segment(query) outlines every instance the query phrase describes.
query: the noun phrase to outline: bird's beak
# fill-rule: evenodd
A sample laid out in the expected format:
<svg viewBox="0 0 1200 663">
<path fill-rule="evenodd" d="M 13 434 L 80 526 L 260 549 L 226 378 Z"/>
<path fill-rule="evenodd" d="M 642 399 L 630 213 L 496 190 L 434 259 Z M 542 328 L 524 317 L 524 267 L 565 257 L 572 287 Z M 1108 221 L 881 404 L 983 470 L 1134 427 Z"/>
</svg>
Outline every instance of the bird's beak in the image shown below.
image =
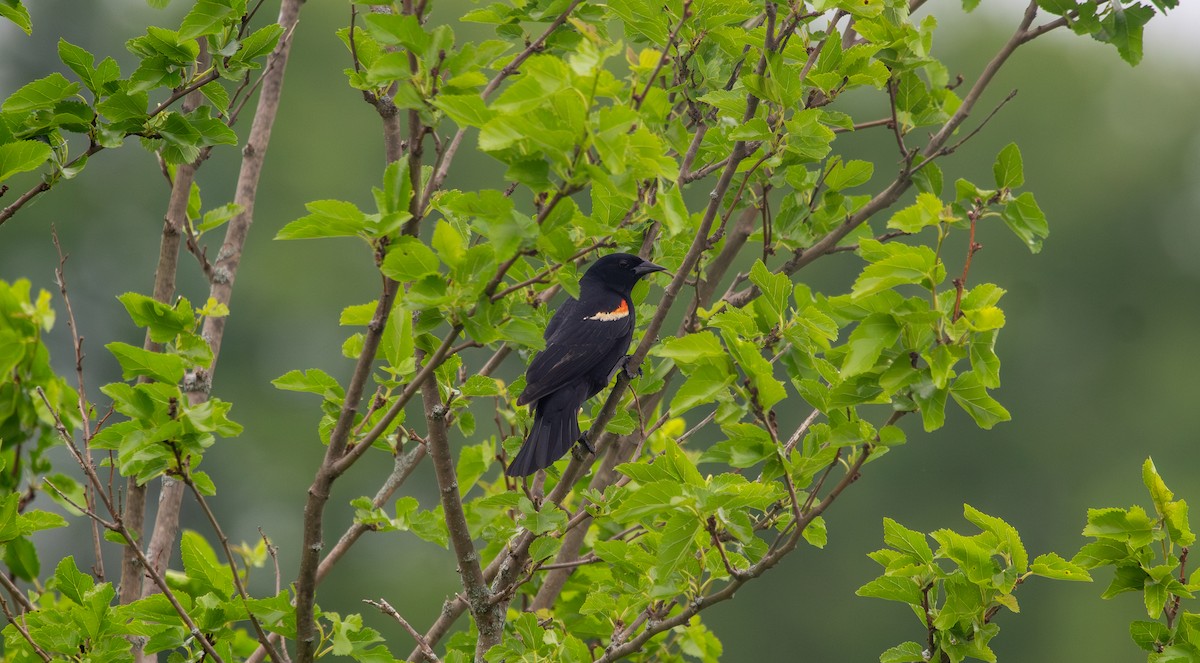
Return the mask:
<svg viewBox="0 0 1200 663">
<path fill-rule="evenodd" d="M 666 271 L 666 268 L 656 264 L 646 261 L 634 268 L 634 272 L 640 277 L 655 272 Z"/>
</svg>

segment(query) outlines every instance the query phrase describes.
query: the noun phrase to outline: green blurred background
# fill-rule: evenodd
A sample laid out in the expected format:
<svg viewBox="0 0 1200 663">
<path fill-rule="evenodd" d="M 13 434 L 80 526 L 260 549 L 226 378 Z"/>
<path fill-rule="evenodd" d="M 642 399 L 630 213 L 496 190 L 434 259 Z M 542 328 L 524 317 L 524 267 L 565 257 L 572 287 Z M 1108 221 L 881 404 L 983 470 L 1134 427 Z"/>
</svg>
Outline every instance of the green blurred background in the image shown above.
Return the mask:
<svg viewBox="0 0 1200 663">
<path fill-rule="evenodd" d="M 864 554 L 881 546 L 884 515 L 915 529 L 970 528 L 961 516 L 964 502 L 1016 525 L 1032 554 L 1055 551 L 1069 558 L 1079 547 L 1086 508 L 1147 503 L 1138 468 L 1149 455 L 1178 496 L 1200 501 L 1195 425 L 1200 326 L 1197 286 L 1200 279 L 1200 50 L 1188 37 L 1200 20 L 1194 8 L 1151 22 L 1143 65 L 1130 69 L 1111 47 L 1057 32 L 1020 49 L 1001 72 L 968 128 L 1013 87 L 1021 92 L 978 137 L 943 164 L 947 181 L 960 176 L 987 182 L 996 152 L 1011 140 L 1022 147 L 1027 180 L 1051 222 L 1051 237 L 1036 257 L 996 221 L 983 226 L 970 281 L 1002 284 L 1008 323 L 999 340 L 1003 386 L 996 394 L 1014 419 L 985 433 L 953 406 L 945 428 L 931 435 L 905 420 L 910 442 L 867 470 L 827 515 L 831 543 L 823 550 L 805 548 L 704 616 L 724 643 L 727 662 L 774 660 L 871 661 L 892 644 L 924 637 L 918 621 L 901 605 L 853 596 L 877 571 Z M 344 379 L 351 367 L 340 355 L 339 308 L 373 299 L 378 286 L 365 248 L 353 241 L 272 242 L 276 229 L 303 214 L 305 201 L 332 197 L 368 205 L 383 155 L 374 111 L 343 83 L 348 57 L 333 32 L 349 20 L 345 2 L 311 2 L 304 8 L 221 358 L 213 392 L 236 405 L 232 414 L 247 432 L 209 452 L 206 465 L 220 489 L 214 501 L 231 539 L 255 542 L 260 525 L 280 547 L 285 580 L 294 577 L 303 497 L 323 450 L 315 437 L 315 400 L 273 389 L 270 380 L 294 368 L 321 367 Z M 24 277 L 53 292 L 52 223 L 70 254 L 66 273 L 87 349 L 89 389 L 120 376 L 102 344 L 111 340 L 142 341 L 114 296 L 129 290 L 150 292 L 168 190 L 152 156 L 132 145 L 95 156 L 83 174 L 30 205 L 0 229 L 0 279 Z M 1098 599 L 1109 579 L 1103 571 L 1092 585 L 1033 580 L 1018 591 L 1021 615 L 1001 614 L 995 648 L 1002 661 L 1132 662 L 1142 655 L 1128 638 L 1128 622 L 1146 618 L 1138 596 Z M 358 601 L 383 595 L 420 629 L 428 625 L 457 584 L 452 555 L 403 534 L 365 537 L 320 590 L 320 604 L 341 613 L 361 611 L 393 641 L 393 654 L 408 653 L 409 637 Z M 66 71 L 54 53 L 58 35 L 133 69 L 122 43 L 151 23 L 167 25 L 184 7 L 154 12 L 138 1 L 39 0 L 27 3 L 34 19 L 34 36 L 0 25 L 0 96 L 52 71 Z M 935 38 L 935 54 L 970 83 L 1019 18 L 1021 7 L 1008 1 L 965 16 L 954 2 L 930 2 L 942 25 Z M 331 544 L 349 521 L 348 499 L 373 493 L 392 463 L 378 453 L 336 484 L 326 535 Z M 225 149 L 203 166 L 199 176 L 207 209 L 228 201 L 237 172 L 236 150 Z M 498 165 L 464 148 L 448 186 L 502 187 Z M 87 524 L 79 519 L 67 530 L 42 534 L 43 566 L 72 551 L 88 561 Z M 877 184 L 895 157 L 890 137 L 882 132 L 840 139 L 834 149 L 879 161 Z M 836 292 L 847 288 L 857 259 L 842 253 L 820 261 L 799 277 Z M 196 302 L 207 296 L 194 263 L 184 254 L 180 292 Z M 427 464 L 406 487 L 429 508 L 437 502 Z M 70 371 L 68 331 L 61 321 L 50 339 L 59 370 Z M 450 21 L 470 3 L 442 1 L 435 16 Z M 459 41 L 489 35 L 481 26 L 455 26 Z M 253 580 L 257 593 L 270 592 L 271 571 L 263 568 Z M 207 532 L 194 507 L 186 505 L 187 525 Z M 5 203 L 34 180 L 17 179 Z"/>
</svg>

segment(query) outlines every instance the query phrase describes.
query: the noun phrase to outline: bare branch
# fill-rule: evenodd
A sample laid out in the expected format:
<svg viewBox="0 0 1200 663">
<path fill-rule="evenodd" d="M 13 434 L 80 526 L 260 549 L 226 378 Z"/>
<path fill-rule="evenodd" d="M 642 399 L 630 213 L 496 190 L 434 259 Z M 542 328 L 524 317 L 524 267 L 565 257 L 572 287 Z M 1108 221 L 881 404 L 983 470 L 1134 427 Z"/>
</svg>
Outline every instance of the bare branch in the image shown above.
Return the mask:
<svg viewBox="0 0 1200 663">
<path fill-rule="evenodd" d="M 449 410 L 441 401 L 436 378 L 428 376 L 422 389 L 425 418 L 428 429 L 428 446 L 438 484 L 441 503 L 450 541 L 454 550 L 464 590 L 479 632 L 476 650 L 478 659 L 491 646 L 501 642 L 504 612 L 491 602 L 491 594 L 480 564 L 480 560 L 469 530 L 461 498 L 453 456 L 450 449 L 446 420 Z"/>
<path fill-rule="evenodd" d="M 692 17 L 691 8 L 691 0 L 684 0 L 681 16 L 669 36 L 667 42 L 664 46 L 659 59 L 647 80 L 641 94 L 636 93 L 631 97 L 632 105 L 635 109 L 640 107 L 649 93 L 654 83 L 670 55 L 670 51 L 673 46 L 677 48 L 679 32 L 688 18 Z"/>
<path fill-rule="evenodd" d="M 247 611 L 247 615 L 256 633 L 261 646 L 265 647 L 270 654 L 273 661 L 280 662 L 282 658 L 269 641 L 266 633 L 258 620 L 248 608 L 249 597 L 243 584 L 236 560 L 229 546 L 228 539 L 207 502 L 192 480 L 190 475 L 185 470 L 184 481 L 190 489 L 214 531 L 230 566 L 231 574 L 235 587 Z M 177 452 L 176 456 L 182 464 L 182 460 Z"/>
<path fill-rule="evenodd" d="M 19 617 L 14 615 L 7 602 L 0 595 L 0 608 L 9 622 L 29 644 L 34 651 L 41 659 L 47 663 L 51 663 L 52 657 L 35 642 L 23 623 L 23 615 Z M 17 597 L 24 598 L 8 578 L 6 574 L 0 574 L 6 588 L 11 587 L 10 591 L 16 600 Z M 25 610 L 31 610 L 31 607 Z"/>
<path fill-rule="evenodd" d="M 547 38 L 556 30 L 563 25 L 582 0 L 573 0 L 569 6 L 535 39 L 527 45 L 525 49 L 515 57 L 496 74 L 482 91 L 481 96 L 485 99 L 497 90 L 506 78 L 518 71 L 520 66 L 533 54 L 541 50 Z M 421 196 L 422 206 L 427 205 L 434 191 L 439 190 L 447 176 L 454 157 L 466 132 L 466 127 L 458 130 L 448 144 L 433 175 L 429 180 Z"/>
<path fill-rule="evenodd" d="M 410 450 L 396 456 L 393 470 L 371 502 L 375 508 L 381 507 L 407 479 L 416 467 L 426 455 L 426 445 L 418 444 Z M 321 561 L 317 569 L 316 582 L 320 583 L 355 542 L 370 529 L 367 525 L 356 523 L 348 528 L 335 545 Z"/>
<path fill-rule="evenodd" d="M 364 602 L 377 608 L 397 621 L 414 639 L 424 655 L 431 661 L 435 663 L 440 663 L 440 660 L 423 636 L 413 628 L 411 624 L 404 619 L 387 601 L 381 598 L 377 602 L 365 598 Z"/>
<path fill-rule="evenodd" d="M 208 656 L 216 663 L 224 663 L 208 640 L 201 632 L 165 581 L 163 575 L 155 570 L 141 549 L 132 533 L 122 521 L 119 508 L 110 500 L 96 471 L 94 465 L 83 457 L 61 419 L 41 387 L 36 387 L 35 391 L 47 408 L 55 423 L 55 429 L 71 456 L 84 472 L 86 477 L 96 490 L 107 511 L 113 519 L 112 522 L 103 521 L 106 527 L 118 533 L 123 539 L 127 549 L 133 550 L 145 572 L 168 600 L 191 635 L 197 639 Z M 95 512 L 88 512 L 89 517 L 100 518 Z"/>
<path fill-rule="evenodd" d="M 834 249 L 838 243 L 852 231 L 877 213 L 891 206 L 908 190 L 912 183 L 912 175 L 919 166 L 912 168 L 904 168 L 886 188 L 878 193 L 865 205 L 808 248 L 797 250 L 794 256 L 786 262 L 780 271 L 788 275 L 793 274 Z M 933 158 L 943 149 L 948 139 L 970 114 L 986 88 L 1017 47 L 1028 41 L 1029 30 L 1038 8 L 1036 2 L 1031 0 L 1017 29 L 985 67 L 955 113 L 927 143 L 920 153 L 925 160 Z M 744 306 L 759 293 L 757 288 L 752 286 L 741 291 L 727 295 L 724 299 L 733 306 Z"/>
</svg>

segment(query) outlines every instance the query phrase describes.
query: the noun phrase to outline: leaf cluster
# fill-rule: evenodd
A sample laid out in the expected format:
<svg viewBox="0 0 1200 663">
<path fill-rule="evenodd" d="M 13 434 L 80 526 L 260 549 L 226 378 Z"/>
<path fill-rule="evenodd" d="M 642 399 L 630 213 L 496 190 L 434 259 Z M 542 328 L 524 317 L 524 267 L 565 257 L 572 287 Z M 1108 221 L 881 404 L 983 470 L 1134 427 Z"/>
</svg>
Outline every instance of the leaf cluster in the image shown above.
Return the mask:
<svg viewBox="0 0 1200 663">
<path fill-rule="evenodd" d="M 1015 528 L 999 518 L 986 514 L 964 504 L 964 517 L 981 531 L 969 536 L 945 528 L 926 534 L 909 529 L 889 518 L 884 519 L 884 542 L 889 547 L 870 553 L 870 557 L 884 568 L 883 574 L 858 589 L 857 595 L 901 602 L 908 605 L 927 632 L 926 643 L 910 641 L 891 648 L 880 656 L 881 663 L 922 663 L 926 661 L 945 661 L 951 663 L 972 659 L 995 662 L 998 658 L 988 645 L 1000 630 L 994 618 L 1001 609 L 1019 613 L 1015 590 L 1030 577 L 1038 576 L 1056 580 L 1092 581 L 1083 567 L 1054 553 L 1045 553 L 1031 560 Z M 935 550 L 929 546 L 929 538 L 938 544 Z"/>
<path fill-rule="evenodd" d="M 1130 636 L 1140 649 L 1149 652 L 1147 660 L 1152 663 L 1200 660 L 1200 616 L 1188 610 L 1200 586 L 1200 575 L 1187 573 L 1188 553 L 1196 538 L 1190 527 L 1187 501 L 1176 500 L 1149 457 L 1142 466 L 1142 478 L 1153 504 L 1153 512 L 1149 513 L 1141 507 L 1089 509 L 1083 535 L 1094 540 L 1081 548 L 1071 562 L 1087 569 L 1113 567 L 1113 579 L 1102 595 L 1106 600 L 1127 592 L 1141 592 L 1146 613 L 1152 621 L 1140 620 L 1131 623 Z"/>
</svg>

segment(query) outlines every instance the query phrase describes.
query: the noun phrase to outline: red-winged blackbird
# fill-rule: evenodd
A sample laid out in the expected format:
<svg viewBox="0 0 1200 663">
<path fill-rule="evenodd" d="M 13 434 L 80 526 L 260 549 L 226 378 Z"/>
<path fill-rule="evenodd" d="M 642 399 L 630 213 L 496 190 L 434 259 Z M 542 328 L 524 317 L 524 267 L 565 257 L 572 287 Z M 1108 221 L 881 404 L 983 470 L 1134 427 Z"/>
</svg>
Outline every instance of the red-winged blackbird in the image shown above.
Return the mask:
<svg viewBox="0 0 1200 663">
<path fill-rule="evenodd" d="M 535 356 L 526 372 L 527 384 L 516 402 L 520 405 L 534 403 L 535 418 L 529 434 L 518 454 L 506 468 L 509 476 L 527 476 L 552 464 L 566 453 L 576 441 L 583 441 L 577 418 L 582 404 L 608 385 L 629 347 L 635 325 L 635 313 L 630 297 L 633 286 L 644 276 L 665 269 L 631 254 L 615 253 L 599 258 L 580 279 L 580 299 L 568 299 L 552 317 L 545 331 L 546 348 Z"/>
</svg>

